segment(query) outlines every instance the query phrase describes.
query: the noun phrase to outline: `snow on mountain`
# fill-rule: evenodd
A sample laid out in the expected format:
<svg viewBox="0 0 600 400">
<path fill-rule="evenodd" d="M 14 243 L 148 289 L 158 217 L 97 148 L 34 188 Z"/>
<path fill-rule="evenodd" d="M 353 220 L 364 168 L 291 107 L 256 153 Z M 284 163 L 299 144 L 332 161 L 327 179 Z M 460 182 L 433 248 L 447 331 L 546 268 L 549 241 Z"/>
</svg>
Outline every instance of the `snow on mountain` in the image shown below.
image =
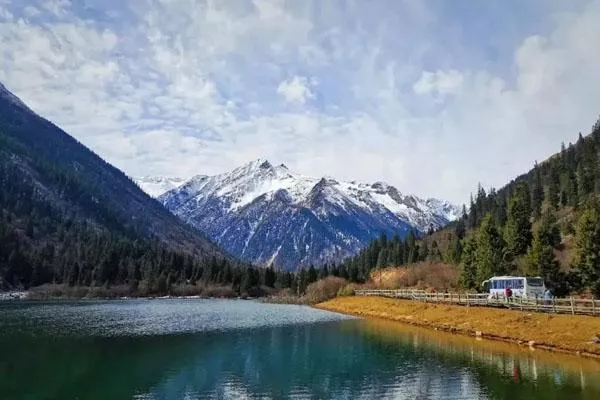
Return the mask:
<svg viewBox="0 0 600 400">
<path fill-rule="evenodd" d="M 370 184 L 338 181 L 332 178 L 313 178 L 291 172 L 285 165 L 273 166 L 268 160 L 258 159 L 226 173 L 214 176 L 199 175 L 158 197 L 167 208 L 185 221 L 198 228 L 231 253 L 243 259 L 261 264 L 273 263 L 287 269 L 292 269 L 312 263 L 317 264 L 342 258 L 357 252 L 382 233 L 405 235 L 411 230 L 426 231 L 431 227 L 438 229 L 459 216 L 459 208 L 438 199 L 421 199 L 415 196 L 402 194 L 394 187 L 382 182 Z"/>
<path fill-rule="evenodd" d="M 186 181 L 182 178 L 172 177 L 157 177 L 145 176 L 147 177 L 134 178 L 134 182 L 145 192 L 149 195 L 153 197 L 158 197 L 163 194 L 182 185 Z"/>
</svg>

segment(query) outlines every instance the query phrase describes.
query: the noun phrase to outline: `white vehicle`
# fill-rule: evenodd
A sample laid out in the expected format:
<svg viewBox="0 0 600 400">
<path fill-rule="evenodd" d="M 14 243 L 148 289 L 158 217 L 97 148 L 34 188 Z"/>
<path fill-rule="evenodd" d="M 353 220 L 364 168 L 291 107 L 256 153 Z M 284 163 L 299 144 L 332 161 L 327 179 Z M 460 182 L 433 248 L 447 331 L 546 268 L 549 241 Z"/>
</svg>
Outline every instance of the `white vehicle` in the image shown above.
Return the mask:
<svg viewBox="0 0 600 400">
<path fill-rule="evenodd" d="M 505 296 L 505 290 L 508 286 L 511 289 L 513 297 L 519 297 L 532 299 L 539 298 L 543 298 L 546 289 L 543 279 L 540 277 L 505 276 L 504 276 L 500 276 L 496 277 L 493 277 L 483 282 L 482 285 L 485 289 L 483 290 L 489 290 L 489 297 L 499 298 Z"/>
</svg>

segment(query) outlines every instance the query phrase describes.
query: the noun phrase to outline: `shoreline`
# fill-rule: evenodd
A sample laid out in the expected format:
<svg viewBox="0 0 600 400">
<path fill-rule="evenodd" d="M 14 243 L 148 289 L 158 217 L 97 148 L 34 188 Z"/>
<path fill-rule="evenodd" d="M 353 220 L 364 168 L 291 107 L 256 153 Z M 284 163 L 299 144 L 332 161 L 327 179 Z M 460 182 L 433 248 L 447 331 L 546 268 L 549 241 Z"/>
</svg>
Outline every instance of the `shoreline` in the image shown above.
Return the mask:
<svg viewBox="0 0 600 400">
<path fill-rule="evenodd" d="M 591 342 L 594 335 L 600 335 L 600 318 L 594 317 L 531 313 L 518 310 L 508 310 L 421 303 L 408 300 L 389 299 L 377 297 L 340 297 L 314 305 L 315 308 L 369 319 L 391 321 L 395 323 L 409 325 L 471 337 L 516 344 L 520 346 L 585 357 L 600 360 L 600 343 Z M 512 322 L 512 328 L 523 333 L 516 335 L 507 334 L 505 322 Z M 565 330 L 558 334 L 550 329 L 554 325 L 571 327 L 572 331 Z M 494 327 L 494 321 L 498 322 Z"/>
<path fill-rule="evenodd" d="M 206 296 L 200 295 L 177 296 L 179 295 L 149 296 L 132 296 L 110 297 L 89 297 L 85 296 L 81 297 L 65 296 L 57 296 L 29 297 L 29 292 L 19 292 L 1 293 L 0 291 L 0 302 L 41 301 L 71 301 L 84 300 L 95 301 L 100 300 L 104 301 L 115 300 L 149 300 L 186 299 L 212 299 L 235 300 L 254 300 L 261 299 L 261 297 L 240 296 L 232 297 Z"/>
</svg>

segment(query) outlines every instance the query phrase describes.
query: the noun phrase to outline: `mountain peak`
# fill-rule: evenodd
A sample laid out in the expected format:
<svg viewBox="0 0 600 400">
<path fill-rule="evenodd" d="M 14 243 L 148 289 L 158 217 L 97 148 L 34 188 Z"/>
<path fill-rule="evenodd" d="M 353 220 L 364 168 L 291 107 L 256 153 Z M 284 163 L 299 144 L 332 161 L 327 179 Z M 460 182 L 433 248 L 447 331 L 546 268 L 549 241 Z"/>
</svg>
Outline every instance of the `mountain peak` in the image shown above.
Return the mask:
<svg viewBox="0 0 600 400">
<path fill-rule="evenodd" d="M 137 178 L 133 178 L 134 182 L 146 193 L 153 197 L 157 197 L 168 191 L 176 188 L 182 185 L 185 181 L 185 179 L 177 177 L 155 176 L 144 176 Z"/>
<path fill-rule="evenodd" d="M 7 100 L 7 101 L 13 105 L 20 107 L 28 111 L 33 112 L 25 103 L 11 92 L 0 82 L 0 97 L 2 97 Z"/>
<path fill-rule="evenodd" d="M 259 168 L 264 169 L 269 169 L 273 167 L 271 163 L 267 160 L 264 160 L 259 166 Z"/>
<path fill-rule="evenodd" d="M 244 169 L 248 170 L 263 169 L 269 169 L 273 167 L 269 160 L 264 158 L 258 158 L 244 164 L 240 167 L 235 169 Z"/>
<path fill-rule="evenodd" d="M 381 182 L 370 184 L 340 181 L 328 176 L 313 178 L 289 171 L 285 165 L 274 166 L 268 160 L 261 158 L 224 173 L 206 177 L 194 184 L 188 183 L 161 196 L 159 200 L 176 215 L 203 231 L 232 254 L 257 264 L 273 262 L 287 269 L 294 269 L 302 265 L 337 260 L 355 253 L 383 232 L 402 235 L 414 229 L 424 232 L 431 226 L 440 227 L 455 219 L 450 208 L 412 196 L 403 196 L 391 185 Z"/>
</svg>

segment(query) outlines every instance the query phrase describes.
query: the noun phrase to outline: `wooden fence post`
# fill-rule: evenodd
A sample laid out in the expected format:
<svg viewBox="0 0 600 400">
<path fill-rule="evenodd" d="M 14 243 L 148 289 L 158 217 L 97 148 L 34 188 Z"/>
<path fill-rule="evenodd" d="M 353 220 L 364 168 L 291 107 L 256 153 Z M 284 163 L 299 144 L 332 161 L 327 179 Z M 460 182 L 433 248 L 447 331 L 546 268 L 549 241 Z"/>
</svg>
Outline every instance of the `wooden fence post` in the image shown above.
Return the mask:
<svg viewBox="0 0 600 400">
<path fill-rule="evenodd" d="M 576 314 L 574 312 L 574 303 L 572 295 L 570 298 L 571 309 L 572 315 Z"/>
<path fill-rule="evenodd" d="M 595 300 L 593 296 L 592 299 L 592 315 L 595 316 Z"/>
</svg>

